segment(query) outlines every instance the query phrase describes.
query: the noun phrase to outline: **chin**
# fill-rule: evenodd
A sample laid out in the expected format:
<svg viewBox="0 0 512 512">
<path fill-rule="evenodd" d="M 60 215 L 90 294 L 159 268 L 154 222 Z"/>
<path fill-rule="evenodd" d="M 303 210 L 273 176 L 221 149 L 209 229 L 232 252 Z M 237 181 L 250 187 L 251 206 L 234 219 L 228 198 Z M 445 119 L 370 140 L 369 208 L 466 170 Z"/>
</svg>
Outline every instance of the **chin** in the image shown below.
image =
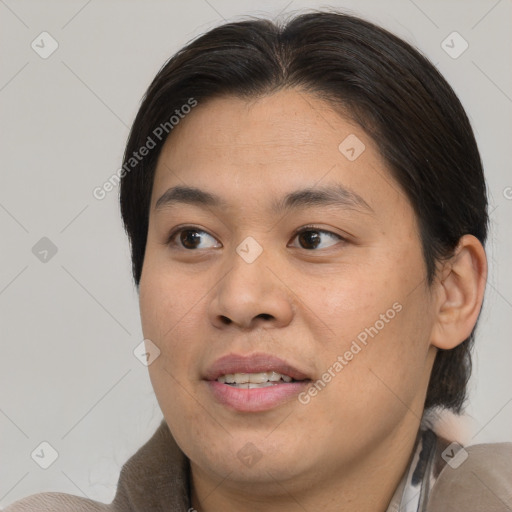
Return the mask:
<svg viewBox="0 0 512 512">
<path fill-rule="evenodd" d="M 195 461 L 196 466 L 216 475 L 220 478 L 226 478 L 238 484 L 245 484 L 267 486 L 278 481 L 295 480 L 300 473 L 306 472 L 308 468 L 296 466 L 302 458 L 299 449 L 292 453 L 269 454 L 248 444 L 240 450 L 230 450 L 218 454 L 210 453 L 208 459 L 202 456 L 200 460 Z"/>
<path fill-rule="evenodd" d="M 280 433 L 267 429 L 263 432 L 252 432 L 246 428 L 232 431 L 228 434 L 223 429 L 219 428 L 209 432 L 203 428 L 202 435 L 192 437 L 190 431 L 182 430 L 186 435 L 179 443 L 182 450 L 200 469 L 223 477 L 231 473 L 230 479 L 239 481 L 256 482 L 269 482 L 279 474 L 279 478 L 290 478 L 297 475 L 297 471 L 306 471 L 304 464 L 310 465 L 314 454 L 309 448 L 305 454 L 300 442 L 291 442 L 292 437 L 286 432 Z"/>
</svg>

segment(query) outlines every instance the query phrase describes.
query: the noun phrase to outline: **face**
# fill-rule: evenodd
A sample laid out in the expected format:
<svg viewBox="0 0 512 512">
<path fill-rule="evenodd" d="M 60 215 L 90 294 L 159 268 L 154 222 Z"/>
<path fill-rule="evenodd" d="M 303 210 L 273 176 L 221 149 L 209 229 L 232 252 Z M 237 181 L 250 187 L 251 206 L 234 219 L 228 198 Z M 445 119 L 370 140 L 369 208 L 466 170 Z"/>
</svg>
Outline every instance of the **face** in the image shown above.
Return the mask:
<svg viewBox="0 0 512 512">
<path fill-rule="evenodd" d="M 233 480 L 262 486 L 273 480 L 299 482 L 313 477 L 324 482 L 359 464 L 385 444 L 417 429 L 435 351 L 429 342 L 434 321 L 432 301 L 427 285 L 417 223 L 412 207 L 387 168 L 375 144 L 360 127 L 339 115 L 325 102 L 301 91 L 288 90 L 254 100 L 225 97 L 200 104 L 178 125 L 168 139 L 159 158 L 152 195 L 147 245 L 140 287 L 140 304 L 144 337 L 159 347 L 161 354 L 149 367 L 150 377 L 162 412 L 179 446 L 190 459 L 194 471 L 219 479 L 230 472 Z"/>
</svg>

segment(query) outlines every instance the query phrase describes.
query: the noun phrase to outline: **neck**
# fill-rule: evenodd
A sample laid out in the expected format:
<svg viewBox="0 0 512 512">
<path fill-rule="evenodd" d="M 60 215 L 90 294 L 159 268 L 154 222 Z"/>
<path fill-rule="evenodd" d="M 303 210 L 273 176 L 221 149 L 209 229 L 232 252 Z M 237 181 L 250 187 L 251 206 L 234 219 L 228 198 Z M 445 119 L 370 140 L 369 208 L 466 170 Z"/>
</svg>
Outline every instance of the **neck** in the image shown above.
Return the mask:
<svg viewBox="0 0 512 512">
<path fill-rule="evenodd" d="M 192 506 L 199 512 L 212 512 L 220 510 L 227 512 L 290 512 L 320 509 L 324 512 L 344 512 L 364 510 L 383 512 L 387 510 L 389 503 L 408 466 L 414 446 L 419 425 L 417 420 L 406 414 L 403 423 L 390 434 L 368 449 L 368 453 L 357 461 L 326 472 L 324 468 L 312 469 L 307 474 L 297 475 L 292 479 L 283 482 L 269 473 L 265 482 L 241 482 L 236 479 L 236 471 L 224 477 L 207 473 L 191 462 L 192 492 Z"/>
</svg>

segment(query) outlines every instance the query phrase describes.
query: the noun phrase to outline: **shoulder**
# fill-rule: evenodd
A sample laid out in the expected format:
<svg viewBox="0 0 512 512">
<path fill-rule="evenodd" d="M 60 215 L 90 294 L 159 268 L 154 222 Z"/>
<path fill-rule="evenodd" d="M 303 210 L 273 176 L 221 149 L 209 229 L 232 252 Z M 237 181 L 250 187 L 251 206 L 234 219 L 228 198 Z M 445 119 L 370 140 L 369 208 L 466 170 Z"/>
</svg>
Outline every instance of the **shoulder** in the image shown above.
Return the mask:
<svg viewBox="0 0 512 512">
<path fill-rule="evenodd" d="M 52 492 L 45 492 L 47 493 L 34 494 L 13 503 L 6 508 L 3 512 L 97 512 L 114 512 L 110 505 L 103 504 L 98 502 L 64 493 Z"/>
<path fill-rule="evenodd" d="M 494 443 L 469 446 L 463 448 L 447 446 L 443 452 L 442 461 L 443 465 L 431 490 L 427 508 L 428 512 L 453 512 L 463 510 L 467 512 L 501 512 L 507 510 L 512 510 L 512 443 Z"/>
<path fill-rule="evenodd" d="M 166 423 L 164 419 L 151 438 L 126 461 L 121 470 L 114 499 L 110 505 L 65 493 L 51 492 L 31 495 L 8 506 L 3 512 L 135 512 L 181 510 L 188 510 L 189 469 L 188 460 L 178 447 Z"/>
</svg>

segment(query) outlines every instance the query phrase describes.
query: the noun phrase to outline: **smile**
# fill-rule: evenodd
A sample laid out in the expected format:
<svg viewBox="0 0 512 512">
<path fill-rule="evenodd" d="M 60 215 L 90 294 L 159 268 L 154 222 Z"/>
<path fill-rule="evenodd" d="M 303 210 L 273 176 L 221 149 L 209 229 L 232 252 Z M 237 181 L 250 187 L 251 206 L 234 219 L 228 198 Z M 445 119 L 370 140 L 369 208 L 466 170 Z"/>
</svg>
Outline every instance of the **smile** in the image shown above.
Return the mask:
<svg viewBox="0 0 512 512">
<path fill-rule="evenodd" d="M 307 374 L 286 361 L 269 354 L 258 353 L 247 356 L 230 354 L 219 359 L 208 369 L 204 376 L 210 395 L 219 404 L 233 411 L 242 412 L 263 412 L 277 407 L 297 397 L 311 381 Z"/>
<path fill-rule="evenodd" d="M 270 372 L 248 373 L 240 373 L 221 375 L 216 381 L 225 384 L 241 389 L 255 389 L 273 386 L 279 383 L 289 383 L 294 380 L 289 376 L 272 371 Z"/>
</svg>

